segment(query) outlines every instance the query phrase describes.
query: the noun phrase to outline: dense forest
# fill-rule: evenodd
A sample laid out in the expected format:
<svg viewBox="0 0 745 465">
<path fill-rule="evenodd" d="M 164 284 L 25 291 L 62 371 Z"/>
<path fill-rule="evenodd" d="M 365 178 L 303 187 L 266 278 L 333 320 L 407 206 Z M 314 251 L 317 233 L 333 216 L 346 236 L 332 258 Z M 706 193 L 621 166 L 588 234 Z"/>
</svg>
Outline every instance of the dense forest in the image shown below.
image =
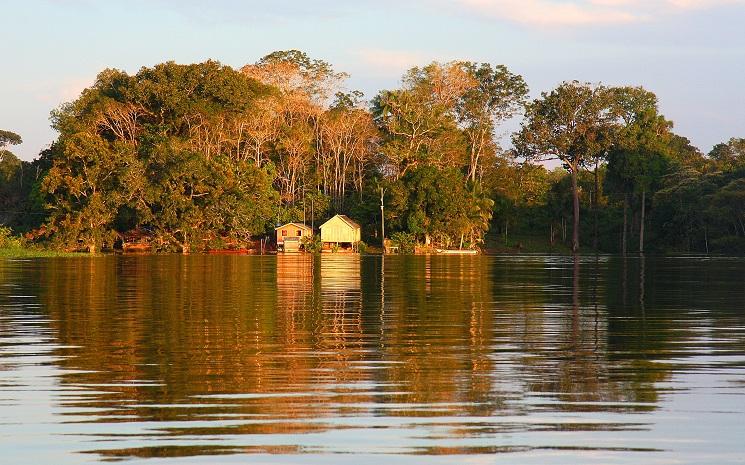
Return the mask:
<svg viewBox="0 0 745 465">
<path fill-rule="evenodd" d="M 381 201 L 386 233 L 405 250 L 426 247 L 528 250 L 536 243 L 553 250 L 745 253 L 745 139 L 732 138 L 704 155 L 684 137 L 673 132 L 673 124 L 660 113 L 656 95 L 640 87 L 612 87 L 569 80 L 531 101 L 525 80 L 502 65 L 456 61 L 412 68 L 405 73 L 398 88 L 382 90 L 370 99 L 345 87 L 346 75 L 325 62 L 295 50 L 275 52 L 238 70 L 213 61 L 187 65 L 168 62 L 132 74 L 106 69 L 78 99 L 52 111 L 52 124 L 60 136 L 32 162 L 21 161 L 7 149 L 22 140 L 17 134 L 0 130 L 0 223 L 31 239 L 59 249 L 96 251 L 116 246 L 128 232 L 137 231 L 148 237 L 154 251 L 194 252 L 249 243 L 270 233 L 277 224 L 293 220 L 317 224 L 335 213 L 346 213 L 363 225 L 363 239 L 371 244 L 381 244 Z M 505 144 L 505 122 L 521 117 L 520 127 Z M 560 167 L 549 169 L 544 161 L 560 161 Z"/>
</svg>

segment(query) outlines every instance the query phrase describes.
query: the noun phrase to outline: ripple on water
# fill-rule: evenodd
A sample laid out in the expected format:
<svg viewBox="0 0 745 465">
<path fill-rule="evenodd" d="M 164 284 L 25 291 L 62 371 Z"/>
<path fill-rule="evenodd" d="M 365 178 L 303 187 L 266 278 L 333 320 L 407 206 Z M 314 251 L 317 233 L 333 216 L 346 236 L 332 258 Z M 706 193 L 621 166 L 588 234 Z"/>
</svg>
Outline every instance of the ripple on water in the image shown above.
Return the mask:
<svg viewBox="0 0 745 465">
<path fill-rule="evenodd" d="M 248 453 L 264 463 L 516 463 L 737 463 L 745 454 L 741 421 L 745 406 L 745 295 L 742 291 L 743 260 L 686 258 L 621 260 L 611 256 L 579 258 L 531 256 L 487 257 L 380 257 L 295 255 L 274 257 L 182 256 L 104 257 L 74 260 L 0 261 L 0 453 L 22 464 L 158 458 L 176 463 L 241 462 Z"/>
</svg>

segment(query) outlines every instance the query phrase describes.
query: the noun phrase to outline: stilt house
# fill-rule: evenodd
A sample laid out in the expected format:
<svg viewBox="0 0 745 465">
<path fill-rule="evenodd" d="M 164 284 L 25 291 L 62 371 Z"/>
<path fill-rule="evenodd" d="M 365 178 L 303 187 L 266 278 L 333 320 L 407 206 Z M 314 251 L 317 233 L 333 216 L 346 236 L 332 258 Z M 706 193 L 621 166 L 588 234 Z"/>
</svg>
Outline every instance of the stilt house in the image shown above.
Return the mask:
<svg viewBox="0 0 745 465">
<path fill-rule="evenodd" d="M 302 244 L 302 239 L 305 237 L 312 237 L 313 233 L 312 229 L 308 226 L 302 223 L 291 222 L 275 228 L 276 234 L 277 250 L 284 252 L 298 252 Z"/>
<path fill-rule="evenodd" d="M 347 216 L 337 214 L 322 225 L 320 226 L 321 234 L 321 239 L 324 250 L 351 251 L 357 251 L 357 247 L 361 239 L 361 229 L 360 225 Z"/>
</svg>

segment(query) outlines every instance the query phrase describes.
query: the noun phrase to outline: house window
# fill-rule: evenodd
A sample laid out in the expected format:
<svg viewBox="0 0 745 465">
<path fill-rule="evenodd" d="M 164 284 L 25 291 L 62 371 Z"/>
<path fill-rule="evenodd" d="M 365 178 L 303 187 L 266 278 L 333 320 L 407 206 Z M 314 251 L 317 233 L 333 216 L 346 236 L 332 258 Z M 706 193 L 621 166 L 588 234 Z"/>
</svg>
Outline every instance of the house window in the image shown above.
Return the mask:
<svg viewBox="0 0 745 465">
<path fill-rule="evenodd" d="M 302 236 L 302 230 L 297 230 L 297 235 L 298 237 Z"/>
<path fill-rule="evenodd" d="M 287 236 L 287 230 L 284 230 L 283 228 L 282 232 L 282 236 L 285 237 Z"/>
</svg>

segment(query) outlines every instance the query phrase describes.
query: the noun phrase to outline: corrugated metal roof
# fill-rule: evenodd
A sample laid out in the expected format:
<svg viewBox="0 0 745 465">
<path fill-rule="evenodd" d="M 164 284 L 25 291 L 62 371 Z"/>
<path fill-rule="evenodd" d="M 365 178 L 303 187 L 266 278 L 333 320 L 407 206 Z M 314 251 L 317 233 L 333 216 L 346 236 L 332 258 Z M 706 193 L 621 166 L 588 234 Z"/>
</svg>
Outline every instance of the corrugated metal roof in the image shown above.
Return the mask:
<svg viewBox="0 0 745 465">
<path fill-rule="evenodd" d="M 319 227 L 322 228 L 331 221 L 335 218 L 337 217 L 343 221 L 346 224 L 353 229 L 361 229 L 360 225 L 350 218 L 348 216 L 340 214 L 337 214 L 322 225 Z"/>
<path fill-rule="evenodd" d="M 275 230 L 278 230 L 284 228 L 288 226 L 295 226 L 304 229 L 311 230 L 310 226 L 304 225 L 306 224 L 300 223 L 291 222 L 285 224 L 281 226 L 276 227 Z"/>
<path fill-rule="evenodd" d="M 357 228 L 356 229 L 360 228 L 360 225 L 346 215 L 341 215 L 340 213 L 339 217 L 353 228 Z"/>
</svg>

